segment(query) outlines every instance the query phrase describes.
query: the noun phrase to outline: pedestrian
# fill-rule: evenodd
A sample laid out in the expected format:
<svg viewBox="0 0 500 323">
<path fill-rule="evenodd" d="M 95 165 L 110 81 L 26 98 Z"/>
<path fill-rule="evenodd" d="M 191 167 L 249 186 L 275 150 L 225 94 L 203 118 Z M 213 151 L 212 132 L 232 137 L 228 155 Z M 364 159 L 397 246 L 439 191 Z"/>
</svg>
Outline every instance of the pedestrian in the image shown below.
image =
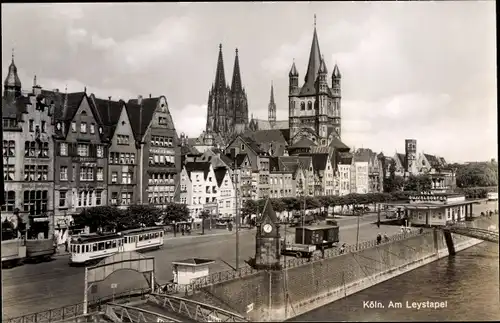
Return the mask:
<svg viewBox="0 0 500 323">
<path fill-rule="evenodd" d="M 346 244 L 345 243 L 343 244 L 342 245 L 340 249 L 340 254 L 343 254 L 345 252 L 345 248 Z"/>
<path fill-rule="evenodd" d="M 388 242 L 389 240 L 389 238 L 387 234 L 385 233 L 384 232 L 383 238 L 385 242 Z"/>
<path fill-rule="evenodd" d="M 69 241 L 68 238 L 65 242 L 65 252 L 69 252 Z"/>
<path fill-rule="evenodd" d="M 321 249 L 322 258 L 326 257 L 325 256 L 325 249 L 324 245 L 321 245 L 320 249 Z"/>
<path fill-rule="evenodd" d="M 381 243 L 382 239 L 382 237 L 380 233 L 378 233 L 377 235 L 376 242 L 377 240 L 377 245 L 379 245 Z"/>
<path fill-rule="evenodd" d="M 421 234 L 423 234 L 423 229 L 424 228 L 420 227 L 419 232 Z"/>
<path fill-rule="evenodd" d="M 405 233 L 405 226 L 403 225 L 401 225 L 401 233 Z"/>
<path fill-rule="evenodd" d="M 185 233 L 184 226 L 181 226 L 181 232 L 184 237 Z"/>
</svg>

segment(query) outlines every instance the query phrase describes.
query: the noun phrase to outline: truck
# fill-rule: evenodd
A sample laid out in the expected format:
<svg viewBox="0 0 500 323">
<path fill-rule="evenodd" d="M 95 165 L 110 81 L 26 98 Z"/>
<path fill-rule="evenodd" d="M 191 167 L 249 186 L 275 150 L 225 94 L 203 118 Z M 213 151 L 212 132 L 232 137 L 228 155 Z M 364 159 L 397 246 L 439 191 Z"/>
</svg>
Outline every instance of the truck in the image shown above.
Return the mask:
<svg viewBox="0 0 500 323">
<path fill-rule="evenodd" d="M 282 255 L 290 255 L 299 258 L 305 257 L 310 258 L 316 250 L 322 250 L 335 247 L 339 241 L 339 227 L 336 225 L 310 225 L 312 226 L 297 227 L 295 231 L 295 243 L 282 243 L 281 252 Z"/>
</svg>

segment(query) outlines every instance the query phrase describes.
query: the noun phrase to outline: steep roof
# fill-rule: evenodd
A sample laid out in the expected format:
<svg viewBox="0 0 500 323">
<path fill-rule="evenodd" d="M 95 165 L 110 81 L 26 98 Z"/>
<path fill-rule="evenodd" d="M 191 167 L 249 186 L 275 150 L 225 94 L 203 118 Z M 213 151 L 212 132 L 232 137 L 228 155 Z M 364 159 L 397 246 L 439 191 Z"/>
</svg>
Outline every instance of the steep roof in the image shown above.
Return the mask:
<svg viewBox="0 0 500 323">
<path fill-rule="evenodd" d="M 314 27 L 313 38 L 310 51 L 309 60 L 308 66 L 304 81 L 306 81 L 301 89 L 300 95 L 311 95 L 315 93 L 315 84 L 321 63 L 321 55 L 318 38 L 317 34 L 316 27 Z"/>
<path fill-rule="evenodd" d="M 272 222 L 273 223 L 277 224 L 279 221 L 274 210 L 273 209 L 269 197 L 266 201 L 263 212 L 262 213 L 262 219 L 265 219 L 263 218 L 268 217 Z"/>
<path fill-rule="evenodd" d="M 137 140 L 141 140 L 146 132 L 156 110 L 158 102 L 161 99 L 158 97 L 156 98 L 148 98 L 142 99 L 142 116 L 141 113 L 141 105 L 139 105 L 137 99 L 132 99 L 128 101 L 126 105 L 130 120 L 131 124 L 133 130 Z"/>
<path fill-rule="evenodd" d="M 219 167 L 215 169 L 214 172 L 218 187 L 220 187 L 222 184 L 227 172 L 227 168 L 223 167 Z"/>
<path fill-rule="evenodd" d="M 92 94 L 91 96 L 93 101 L 100 115 L 105 129 L 104 133 L 106 138 L 112 138 L 113 135 L 118 125 L 117 124 L 121 115 L 121 111 L 125 103 L 124 101 L 114 101 L 96 98 Z"/>
<path fill-rule="evenodd" d="M 400 153 L 396 153 L 396 156 L 399 160 L 402 166 L 405 167 L 405 155 Z"/>
<path fill-rule="evenodd" d="M 434 155 L 426 154 L 424 154 L 425 157 L 428 161 L 432 167 L 441 166 L 441 164 L 439 158 Z"/>
<path fill-rule="evenodd" d="M 313 168 L 318 171 L 322 171 L 326 169 L 327 167 L 328 158 L 328 154 L 311 154 L 310 156 L 312 159 Z"/>
<path fill-rule="evenodd" d="M 355 152 L 353 157 L 355 162 L 370 162 L 372 156 L 371 155 L 372 153 L 370 149 L 366 149 L 360 148 L 362 149 L 359 149 Z"/>
<path fill-rule="evenodd" d="M 253 122 L 257 131 L 262 130 L 268 130 L 277 129 L 275 130 L 282 129 L 288 129 L 289 125 L 289 121 L 287 120 L 277 120 L 271 123 L 269 120 L 261 119 L 252 119 L 251 122 Z"/>
<path fill-rule="evenodd" d="M 309 139 L 304 137 L 305 138 L 303 138 L 291 146 L 291 148 L 309 148 L 313 146 L 317 146 L 313 141 Z"/>
<path fill-rule="evenodd" d="M 242 164 L 245 160 L 247 156 L 247 154 L 245 154 L 239 153 L 241 154 L 237 154 L 235 159 L 236 165 L 237 167 L 241 167 Z M 249 161 L 250 163 L 250 158 Z"/>
<path fill-rule="evenodd" d="M 18 76 L 17 69 L 17 68 L 14 62 L 14 54 L 12 54 L 12 59 L 8 69 L 8 73 L 6 77 L 4 82 L 4 86 L 11 87 L 16 87 L 20 89 L 21 87 L 21 82 Z"/>
<path fill-rule="evenodd" d="M 333 137 L 329 146 L 332 148 L 334 148 L 341 151 L 349 151 L 350 149 L 349 147 L 342 142 L 338 138 L 334 137 Z"/>
<path fill-rule="evenodd" d="M 192 172 L 203 172 L 204 174 L 204 179 L 206 179 L 210 169 L 210 162 L 188 162 L 184 165 L 185 167 L 187 172 L 189 177 L 190 177 Z"/>
<path fill-rule="evenodd" d="M 240 137 L 254 152 L 259 153 L 265 153 L 265 151 L 261 149 L 259 143 L 255 141 L 256 140 L 249 136 L 240 136 Z"/>
<path fill-rule="evenodd" d="M 353 158 L 352 154 L 348 153 L 340 153 L 339 156 L 339 164 L 346 165 L 351 165 L 352 163 Z"/>
<path fill-rule="evenodd" d="M 2 117 L 9 118 L 17 118 L 19 121 L 21 118 L 21 114 L 27 111 L 26 108 L 26 104 L 29 103 L 29 98 L 23 96 L 12 100 L 5 97 L 2 97 Z"/>
<path fill-rule="evenodd" d="M 227 88 L 227 84 L 226 83 L 224 67 L 222 49 L 222 44 L 220 44 L 219 46 L 218 61 L 217 59 L 216 75 L 214 84 L 213 88 L 217 91 L 218 90 L 222 90 Z"/>
</svg>

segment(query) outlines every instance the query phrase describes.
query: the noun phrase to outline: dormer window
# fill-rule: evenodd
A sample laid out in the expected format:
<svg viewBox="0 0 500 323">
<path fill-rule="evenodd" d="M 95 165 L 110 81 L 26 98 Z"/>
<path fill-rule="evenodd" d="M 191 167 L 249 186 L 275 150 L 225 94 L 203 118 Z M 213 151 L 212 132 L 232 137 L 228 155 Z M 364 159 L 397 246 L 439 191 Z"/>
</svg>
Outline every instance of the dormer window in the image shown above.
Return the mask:
<svg viewBox="0 0 500 323">
<path fill-rule="evenodd" d="M 244 151 L 245 149 L 245 145 L 243 144 L 241 144 L 241 150 Z"/>
<path fill-rule="evenodd" d="M 82 111 L 81 114 L 82 116 L 86 116 L 87 115 L 86 111 Z"/>
<path fill-rule="evenodd" d="M 90 129 L 88 130 L 90 130 L 90 134 L 94 134 L 95 132 L 95 124 L 91 123 L 90 125 Z"/>
<path fill-rule="evenodd" d="M 72 132 L 76 132 L 76 123 L 74 120 L 71 124 L 71 128 Z"/>
<path fill-rule="evenodd" d="M 99 134 L 102 134 L 103 132 L 103 131 L 102 127 L 99 127 Z"/>
</svg>

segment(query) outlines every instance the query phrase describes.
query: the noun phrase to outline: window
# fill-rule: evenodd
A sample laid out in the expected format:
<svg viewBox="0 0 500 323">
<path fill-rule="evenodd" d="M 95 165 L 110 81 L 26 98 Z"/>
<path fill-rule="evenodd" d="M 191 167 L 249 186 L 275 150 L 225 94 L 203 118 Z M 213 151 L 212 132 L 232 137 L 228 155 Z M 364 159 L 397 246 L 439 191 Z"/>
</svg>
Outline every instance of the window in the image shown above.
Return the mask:
<svg viewBox="0 0 500 323">
<path fill-rule="evenodd" d="M 36 157 L 36 142 L 32 141 L 26 141 L 25 144 L 25 157 Z"/>
<path fill-rule="evenodd" d="M 90 134 L 94 134 L 95 132 L 95 124 L 91 123 L 90 126 L 90 130 L 89 128 Z"/>
<path fill-rule="evenodd" d="M 23 206 L 24 212 L 29 212 L 30 215 L 40 215 L 48 210 L 47 209 L 48 195 L 48 191 L 42 191 L 38 190 L 36 191 L 24 191 Z"/>
<path fill-rule="evenodd" d="M 3 165 L 4 179 L 6 181 L 13 181 L 15 177 L 15 165 L 11 164 L 5 164 Z"/>
<path fill-rule="evenodd" d="M 103 158 L 104 154 L 104 147 L 102 146 L 97 146 L 97 152 L 96 154 L 97 158 Z"/>
<path fill-rule="evenodd" d="M 60 191 L 59 194 L 59 207 L 65 207 L 66 205 L 66 196 L 67 192 L 65 191 Z"/>
<path fill-rule="evenodd" d="M 308 110 L 312 110 L 312 102 L 310 101 L 308 101 Z"/>
<path fill-rule="evenodd" d="M 158 123 L 161 125 L 167 125 L 167 118 L 163 117 L 159 117 L 158 119 Z"/>
<path fill-rule="evenodd" d="M 45 142 L 41 144 L 39 156 L 37 157 L 44 158 L 48 158 L 49 156 L 49 149 L 48 142 Z"/>
<path fill-rule="evenodd" d="M 104 173 L 103 175 L 103 169 L 102 167 L 98 167 L 97 170 L 97 181 L 101 181 L 105 180 L 103 179 L 104 175 L 103 177 Z"/>
<path fill-rule="evenodd" d="M 5 196 L 5 205 L 2 205 L 1 210 L 5 212 L 8 211 L 13 212 L 15 208 L 15 191 L 6 191 L 4 192 Z"/>
<path fill-rule="evenodd" d="M 34 121 L 35 120 L 31 119 L 29 121 L 29 132 L 34 132 Z"/>
<path fill-rule="evenodd" d="M 74 182 L 76 179 L 76 167 L 74 164 L 72 167 L 72 181 Z"/>
<path fill-rule="evenodd" d="M 60 180 L 63 181 L 67 181 L 68 179 L 68 167 L 66 166 L 61 166 L 60 169 Z"/>
<path fill-rule="evenodd" d="M 122 169 L 122 184 L 131 184 L 132 180 L 132 175 L 129 171 L 129 170 L 128 166 L 123 166 Z"/>
<path fill-rule="evenodd" d="M 38 165 L 37 168 L 37 181 L 47 181 L 48 179 L 48 166 L 46 165 Z"/>
<path fill-rule="evenodd" d="M 127 205 L 131 204 L 132 197 L 132 193 L 130 192 L 122 192 L 121 195 L 121 204 L 123 205 Z"/>
<path fill-rule="evenodd" d="M 305 103 L 303 102 L 302 101 L 300 106 L 302 111 L 305 111 Z"/>
<path fill-rule="evenodd" d="M 117 135 L 117 144 L 122 145 L 128 145 L 129 143 L 129 136 L 127 135 Z"/>
<path fill-rule="evenodd" d="M 34 165 L 25 165 L 24 168 L 24 181 L 35 181 L 36 175 L 36 166 Z"/>
<path fill-rule="evenodd" d="M 86 144 L 78 144 L 77 150 L 78 156 L 85 157 L 87 157 L 89 154 L 89 146 Z"/>
<path fill-rule="evenodd" d="M 6 157 L 14 157 L 15 155 L 15 141 L 9 140 L 11 141 L 5 140 L 3 142 L 3 156 Z"/>
<path fill-rule="evenodd" d="M 132 153 L 130 155 L 130 164 L 135 164 L 135 155 L 136 154 Z"/>
<path fill-rule="evenodd" d="M 87 131 L 87 123 L 83 122 L 81 122 L 80 125 L 80 132 L 82 133 L 86 133 Z"/>
<path fill-rule="evenodd" d="M 71 128 L 72 132 L 76 132 L 76 123 L 74 120 L 71 124 Z"/>
<path fill-rule="evenodd" d="M 116 184 L 117 183 L 118 173 L 116 172 L 112 172 L 111 180 L 112 184 Z"/>
<path fill-rule="evenodd" d="M 231 201 L 226 201 L 226 208 L 229 208 L 231 203 Z"/>
<path fill-rule="evenodd" d="M 46 121 L 41 121 L 41 131 L 42 133 L 46 133 Z"/>
<path fill-rule="evenodd" d="M 63 156 L 68 156 L 68 144 L 66 143 L 60 143 L 60 155 Z"/>
<path fill-rule="evenodd" d="M 93 167 L 80 167 L 80 180 L 83 181 L 93 181 L 94 179 L 94 171 Z"/>
<path fill-rule="evenodd" d="M 102 201 L 102 195 L 103 191 L 101 190 L 97 190 L 96 193 L 96 205 L 101 205 Z"/>
<path fill-rule="evenodd" d="M 112 192 L 111 203 L 112 204 L 117 204 L 118 193 L 116 192 Z"/>
</svg>

